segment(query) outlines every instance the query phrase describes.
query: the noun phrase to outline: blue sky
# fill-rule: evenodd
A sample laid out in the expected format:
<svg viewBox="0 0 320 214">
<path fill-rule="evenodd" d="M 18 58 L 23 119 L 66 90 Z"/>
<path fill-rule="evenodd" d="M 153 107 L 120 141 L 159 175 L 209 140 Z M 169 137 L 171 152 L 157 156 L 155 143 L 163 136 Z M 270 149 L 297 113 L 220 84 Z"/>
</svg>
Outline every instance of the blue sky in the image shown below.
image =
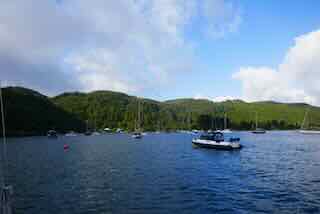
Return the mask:
<svg viewBox="0 0 320 214">
<path fill-rule="evenodd" d="M 204 98 L 215 100 L 238 98 L 248 101 L 265 100 L 274 100 L 284 102 L 308 102 L 316 105 L 320 105 L 320 89 L 315 81 L 320 75 L 317 69 L 320 61 L 320 2 L 315 0 L 297 1 L 281 0 L 256 1 L 248 0 L 192 0 L 188 1 L 178 0 L 127 0 L 109 1 L 97 0 L 87 1 L 83 0 L 51 1 L 32 0 L 27 4 L 17 0 L 3 2 L 0 12 L 2 19 L 0 26 L 0 67 L 5 68 L 1 72 L 3 81 L 8 85 L 17 85 L 32 88 L 51 96 L 66 91 L 76 91 L 111 90 L 162 100 L 185 97 Z"/>
<path fill-rule="evenodd" d="M 196 87 L 190 86 L 189 91 L 193 91 L 190 95 L 198 93 L 203 96 L 226 96 L 241 97 L 241 83 L 231 77 L 233 73 L 242 66 L 264 66 L 275 67 L 280 64 L 288 49 L 293 45 L 295 37 L 312 31 L 316 29 L 320 28 L 320 17 L 319 13 L 320 5 L 320 1 L 279 1 L 275 0 L 263 1 L 255 1 L 245 0 L 240 3 L 242 20 L 237 32 L 227 35 L 223 38 L 215 40 L 205 39 L 200 38 L 192 33 L 187 36 L 197 43 L 196 55 L 204 65 L 205 69 L 197 74 L 190 76 L 188 81 L 193 85 L 197 82 Z M 187 96 L 184 90 L 173 96 Z"/>
</svg>

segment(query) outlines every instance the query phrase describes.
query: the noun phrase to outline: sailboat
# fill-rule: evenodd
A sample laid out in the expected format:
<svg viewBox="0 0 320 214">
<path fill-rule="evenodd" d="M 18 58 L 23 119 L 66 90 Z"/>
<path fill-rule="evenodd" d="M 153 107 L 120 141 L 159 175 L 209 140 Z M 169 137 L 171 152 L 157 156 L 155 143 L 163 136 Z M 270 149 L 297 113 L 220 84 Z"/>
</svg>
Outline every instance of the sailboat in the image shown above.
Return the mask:
<svg viewBox="0 0 320 214">
<path fill-rule="evenodd" d="M 143 134 L 142 134 L 140 126 L 141 126 L 141 119 L 140 104 L 140 100 L 138 97 L 138 112 L 137 112 L 138 114 L 137 119 L 135 123 L 135 130 L 133 134 L 132 133 L 132 138 L 139 139 L 141 139 L 143 136 Z"/>
<path fill-rule="evenodd" d="M 224 113 L 224 129 L 219 132 L 226 133 L 231 133 L 233 132 L 229 129 L 227 129 L 227 113 Z"/>
<path fill-rule="evenodd" d="M 92 135 L 92 133 L 89 129 L 89 123 L 88 125 L 89 121 L 87 119 L 86 124 L 86 133 L 85 131 L 84 135 L 88 136 Z"/>
<path fill-rule="evenodd" d="M 261 128 L 258 128 L 258 114 L 256 111 L 256 121 L 255 130 L 251 132 L 253 133 L 256 134 L 264 134 L 267 132 L 263 129 Z"/>
<path fill-rule="evenodd" d="M 304 116 L 303 123 L 302 121 L 301 127 L 299 131 L 301 134 L 320 134 L 320 130 L 316 130 L 308 129 L 304 128 L 304 127 L 306 123 L 306 119 L 308 115 L 309 109 L 307 109 Z"/>
<path fill-rule="evenodd" d="M 0 183 L 1 187 L 0 188 L 1 193 L 0 209 L 1 213 L 6 214 L 12 214 L 11 197 L 13 192 L 12 190 L 12 186 L 8 185 L 6 179 L 6 172 L 8 168 L 6 148 L 6 139 L 5 124 L 4 107 L 2 94 L 2 90 L 1 81 L 0 84 L 0 96 L 1 116 L 2 124 L 3 144 L 3 152 L 2 167 L 1 165 L 2 171 L 1 175 L 0 179 L 1 179 Z"/>
</svg>

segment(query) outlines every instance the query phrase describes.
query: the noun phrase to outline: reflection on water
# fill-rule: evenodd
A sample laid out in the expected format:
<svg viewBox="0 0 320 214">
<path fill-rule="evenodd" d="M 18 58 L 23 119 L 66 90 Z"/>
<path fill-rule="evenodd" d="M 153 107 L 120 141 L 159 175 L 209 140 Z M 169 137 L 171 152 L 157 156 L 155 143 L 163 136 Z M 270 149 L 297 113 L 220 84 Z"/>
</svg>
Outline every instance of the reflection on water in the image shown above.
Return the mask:
<svg viewBox="0 0 320 214">
<path fill-rule="evenodd" d="M 16 213 L 61 213 L 183 213 L 252 213 L 256 212 L 267 213 L 320 213 L 320 136 L 307 136 L 292 132 L 269 132 L 265 135 L 255 135 L 244 132 L 235 133 L 240 137 L 244 148 L 239 151 L 220 151 L 201 149 L 196 149 L 191 146 L 191 135 L 185 134 L 148 134 L 141 140 L 133 139 L 128 135 L 121 134 L 94 136 L 60 137 L 57 141 L 43 137 L 11 139 L 8 146 L 10 170 L 9 178 L 14 188 L 14 204 Z M 71 148 L 65 151 L 62 146 L 67 143 Z"/>
</svg>

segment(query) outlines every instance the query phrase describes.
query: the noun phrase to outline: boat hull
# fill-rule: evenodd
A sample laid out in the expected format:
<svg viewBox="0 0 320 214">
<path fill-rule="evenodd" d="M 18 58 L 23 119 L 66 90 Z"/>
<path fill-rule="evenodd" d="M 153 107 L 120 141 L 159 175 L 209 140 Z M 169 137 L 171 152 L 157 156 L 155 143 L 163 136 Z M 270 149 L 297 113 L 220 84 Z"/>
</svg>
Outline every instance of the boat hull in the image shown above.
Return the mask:
<svg viewBox="0 0 320 214">
<path fill-rule="evenodd" d="M 314 130 L 300 130 L 299 133 L 304 134 L 320 134 L 320 131 Z"/>
<path fill-rule="evenodd" d="M 265 134 L 267 132 L 263 130 L 264 131 L 252 131 L 253 134 Z"/>
<path fill-rule="evenodd" d="M 241 144 L 237 143 L 227 143 L 230 145 L 226 145 L 224 142 L 218 143 L 206 143 L 200 142 L 196 140 L 193 140 L 192 143 L 195 146 L 203 148 L 206 148 L 218 150 L 237 150 L 242 148 Z"/>
</svg>

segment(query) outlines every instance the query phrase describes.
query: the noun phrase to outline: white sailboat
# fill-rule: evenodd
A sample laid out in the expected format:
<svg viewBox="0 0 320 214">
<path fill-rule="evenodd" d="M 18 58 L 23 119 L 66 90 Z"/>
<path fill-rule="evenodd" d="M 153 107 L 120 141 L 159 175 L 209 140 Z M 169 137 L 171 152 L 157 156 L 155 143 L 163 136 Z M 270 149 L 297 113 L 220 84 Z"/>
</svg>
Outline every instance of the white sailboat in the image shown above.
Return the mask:
<svg viewBox="0 0 320 214">
<path fill-rule="evenodd" d="M 133 134 L 132 133 L 132 138 L 139 139 L 140 139 L 144 136 L 143 135 L 141 131 L 141 117 L 140 104 L 140 100 L 138 97 L 138 110 L 137 114 L 138 113 L 136 122 L 135 123 L 135 130 Z"/>
<path fill-rule="evenodd" d="M 260 128 L 258 128 L 258 112 L 256 112 L 256 125 L 254 126 L 256 126 L 254 131 L 251 132 L 254 134 L 265 134 L 266 132 L 264 129 Z"/>
<path fill-rule="evenodd" d="M 11 195 L 12 197 L 12 186 L 8 185 L 7 182 L 6 177 L 6 173 L 8 169 L 7 157 L 6 140 L 5 120 L 4 111 L 4 107 L 2 94 L 2 90 L 1 81 L 0 83 L 0 96 L 1 116 L 2 124 L 3 144 L 3 160 L 1 163 L 2 172 L 0 177 L 1 179 L 0 183 L 1 187 L 0 192 L 1 190 L 0 209 L 1 213 L 6 214 L 12 214 Z"/>
<path fill-rule="evenodd" d="M 231 130 L 227 128 L 227 114 L 225 111 L 224 116 L 224 129 L 220 131 L 223 133 L 232 133 L 232 131 Z"/>
<path fill-rule="evenodd" d="M 320 130 L 316 130 L 308 129 L 305 128 L 306 121 L 309 111 L 309 109 L 307 109 L 305 113 L 303 121 L 300 128 L 299 133 L 304 134 L 320 134 Z"/>
</svg>

